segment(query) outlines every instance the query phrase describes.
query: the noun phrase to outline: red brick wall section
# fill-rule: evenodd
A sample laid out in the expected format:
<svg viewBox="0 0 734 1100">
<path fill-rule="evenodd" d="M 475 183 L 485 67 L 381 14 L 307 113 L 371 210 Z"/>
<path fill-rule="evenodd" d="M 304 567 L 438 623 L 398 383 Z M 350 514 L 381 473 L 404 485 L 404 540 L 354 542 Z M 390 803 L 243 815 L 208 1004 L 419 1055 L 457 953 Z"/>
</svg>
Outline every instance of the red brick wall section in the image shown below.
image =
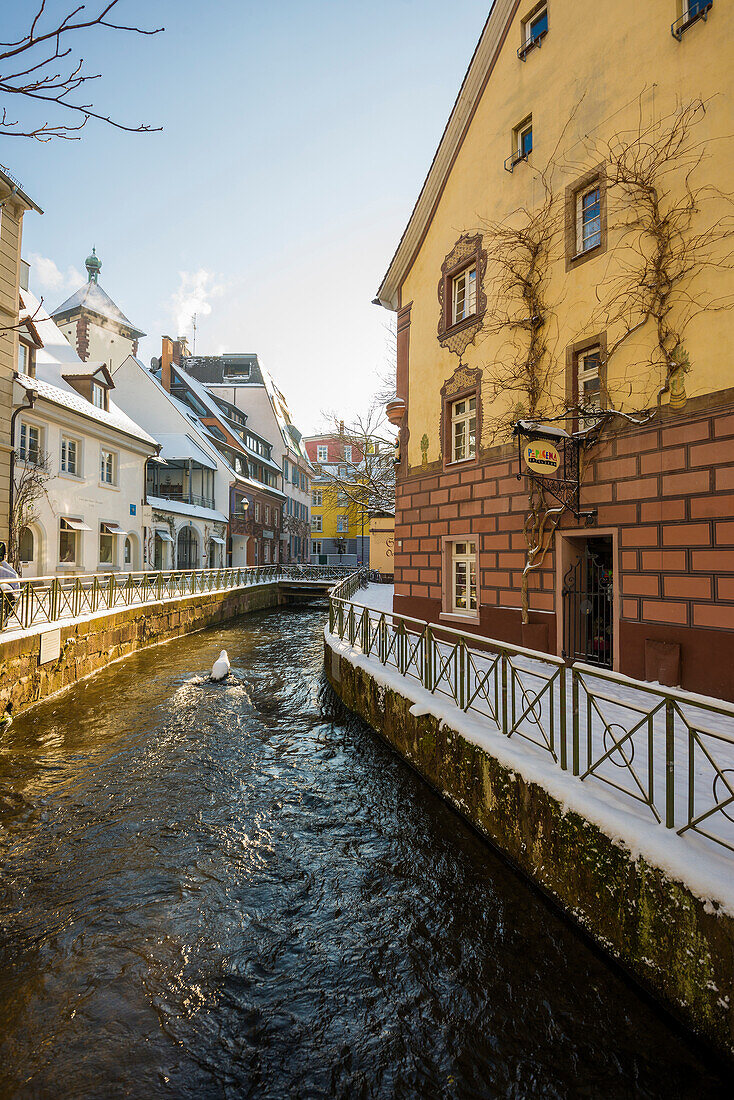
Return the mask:
<svg viewBox="0 0 734 1100">
<path fill-rule="evenodd" d="M 649 427 L 627 429 L 598 447 L 582 487 L 582 505 L 598 508 L 597 527 L 618 530 L 622 652 L 620 671 L 643 675 L 645 637 L 680 641 L 683 646 L 684 686 L 707 691 L 723 681 L 727 698 L 734 696 L 734 410 L 657 420 Z M 395 560 L 396 609 L 435 620 L 441 611 L 441 537 L 452 534 L 473 534 L 479 545 L 481 632 L 510 641 L 519 641 L 520 574 L 525 560 L 522 526 L 527 506 L 526 482 L 517 480 L 517 457 L 490 460 L 470 469 L 408 477 L 398 483 Z M 555 563 L 553 551 L 531 582 L 530 607 L 534 614 L 555 612 Z M 561 528 L 594 535 L 566 514 Z M 702 660 L 721 665 L 716 672 L 698 668 Z"/>
</svg>

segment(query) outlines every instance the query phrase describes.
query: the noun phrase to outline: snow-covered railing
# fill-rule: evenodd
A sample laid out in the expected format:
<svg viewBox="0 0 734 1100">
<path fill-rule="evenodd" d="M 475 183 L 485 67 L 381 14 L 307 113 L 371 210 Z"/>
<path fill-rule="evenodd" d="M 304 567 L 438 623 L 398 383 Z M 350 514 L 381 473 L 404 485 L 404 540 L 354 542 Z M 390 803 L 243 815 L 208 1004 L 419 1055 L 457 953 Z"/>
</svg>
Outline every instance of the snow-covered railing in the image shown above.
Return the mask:
<svg viewBox="0 0 734 1100">
<path fill-rule="evenodd" d="M 111 610 L 154 601 L 187 596 L 212 591 L 232 589 L 284 579 L 292 581 L 323 581 L 343 579 L 356 573 L 354 565 L 345 567 L 273 564 L 269 565 L 237 568 L 100 573 L 64 577 L 54 576 L 23 579 L 18 582 L 3 580 L 0 607 L 0 630 L 17 630 L 68 619 L 103 610 Z"/>
<path fill-rule="evenodd" d="M 343 584 L 332 590 L 329 611 L 329 632 L 407 678 L 460 709 L 487 721 L 506 737 L 526 739 L 561 768 L 587 784 L 598 782 L 615 791 L 614 799 L 636 802 L 644 815 L 682 835 L 692 830 L 734 853 L 734 705 L 645 682 L 579 663 L 568 667 L 562 659 L 407 616 L 370 609 L 352 601 Z"/>
</svg>

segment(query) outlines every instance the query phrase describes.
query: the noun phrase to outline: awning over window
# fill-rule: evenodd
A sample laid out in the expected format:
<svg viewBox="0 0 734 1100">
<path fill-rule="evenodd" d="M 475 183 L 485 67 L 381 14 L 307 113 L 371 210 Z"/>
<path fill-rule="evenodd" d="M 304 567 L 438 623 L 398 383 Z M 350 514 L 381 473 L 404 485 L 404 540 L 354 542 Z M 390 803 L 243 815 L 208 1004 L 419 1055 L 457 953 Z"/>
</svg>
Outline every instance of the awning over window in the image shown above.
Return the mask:
<svg viewBox="0 0 734 1100">
<path fill-rule="evenodd" d="M 220 545 L 224 545 L 226 544 L 224 539 L 219 537 L 213 536 L 211 536 L 211 541 L 215 543 Z"/>
<path fill-rule="evenodd" d="M 62 528 L 64 524 L 67 529 L 78 531 L 90 531 L 93 529 L 85 524 L 82 520 L 65 517 L 61 517 Z"/>
<path fill-rule="evenodd" d="M 174 541 L 172 537 L 168 531 L 160 529 L 155 529 L 155 535 L 165 542 L 172 543 Z"/>
<path fill-rule="evenodd" d="M 104 532 L 114 535 L 128 535 L 128 531 L 121 528 L 118 524 L 112 523 L 102 523 L 101 526 Z"/>
</svg>

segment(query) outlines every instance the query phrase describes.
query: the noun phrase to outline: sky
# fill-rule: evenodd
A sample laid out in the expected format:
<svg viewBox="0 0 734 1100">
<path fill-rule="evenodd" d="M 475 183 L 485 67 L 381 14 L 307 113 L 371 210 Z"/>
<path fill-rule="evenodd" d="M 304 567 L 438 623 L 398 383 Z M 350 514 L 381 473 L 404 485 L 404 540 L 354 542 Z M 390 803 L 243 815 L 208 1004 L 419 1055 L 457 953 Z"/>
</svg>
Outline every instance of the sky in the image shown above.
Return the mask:
<svg viewBox="0 0 734 1100">
<path fill-rule="evenodd" d="M 142 36 L 98 28 L 80 33 L 69 43 L 88 71 L 103 74 L 80 98 L 121 122 L 164 127 L 160 133 L 127 133 L 91 120 L 77 141 L 39 142 L 0 136 L 0 159 L 44 212 L 24 219 L 23 255 L 31 264 L 31 287 L 52 311 L 87 278 L 83 262 L 94 244 L 102 263 L 100 283 L 135 326 L 148 333 L 138 353 L 145 363 L 160 352 L 160 335 L 192 335 L 191 316 L 197 314 L 196 353 L 256 352 L 287 397 L 296 424 L 305 434 L 318 431 L 331 411 L 348 419 L 366 409 L 389 363 L 389 312 L 371 304 L 412 210 L 489 10 L 489 0 L 389 0 L 208 0 L 120 0 L 116 20 L 148 28 L 166 27 L 162 35 Z M 2 19 L 16 32 L 37 3 L 24 0 Z M 77 6 L 66 0 L 46 0 L 50 17 Z M 42 117 L 13 103 L 8 110 L 20 119 Z M 44 115 L 52 122 L 60 115 L 48 108 Z"/>
</svg>

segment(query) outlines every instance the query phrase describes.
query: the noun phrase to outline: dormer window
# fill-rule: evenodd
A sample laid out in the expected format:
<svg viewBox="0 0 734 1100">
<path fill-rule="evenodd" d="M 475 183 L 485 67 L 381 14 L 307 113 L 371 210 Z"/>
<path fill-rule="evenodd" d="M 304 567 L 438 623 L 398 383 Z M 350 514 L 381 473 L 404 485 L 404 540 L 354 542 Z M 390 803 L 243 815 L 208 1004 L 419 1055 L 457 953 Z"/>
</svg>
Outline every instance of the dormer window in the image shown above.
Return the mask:
<svg viewBox="0 0 734 1100">
<path fill-rule="evenodd" d="M 91 392 L 92 404 L 99 409 L 106 410 L 108 407 L 107 396 L 107 392 L 106 388 L 93 381 L 91 385 Z"/>
<path fill-rule="evenodd" d="M 30 344 L 22 340 L 19 340 L 18 359 L 18 371 L 32 378 L 36 376 L 35 363 L 35 353 L 36 349 Z"/>
</svg>

